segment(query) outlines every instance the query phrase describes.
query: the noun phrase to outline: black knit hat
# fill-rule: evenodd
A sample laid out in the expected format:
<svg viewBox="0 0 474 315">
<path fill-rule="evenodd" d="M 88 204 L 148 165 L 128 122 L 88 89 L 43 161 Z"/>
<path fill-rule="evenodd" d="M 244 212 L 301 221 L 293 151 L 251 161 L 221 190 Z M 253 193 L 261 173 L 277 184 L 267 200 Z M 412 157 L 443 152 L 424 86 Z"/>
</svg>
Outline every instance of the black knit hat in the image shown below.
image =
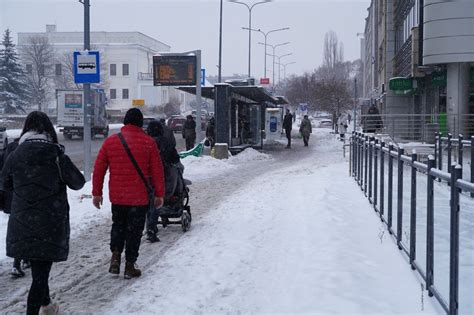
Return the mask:
<svg viewBox="0 0 474 315">
<path fill-rule="evenodd" d="M 141 128 L 142 126 L 143 128 L 143 115 L 141 111 L 139 109 L 135 108 L 132 108 L 128 110 L 124 118 L 123 123 L 125 125 L 131 124 Z"/>
</svg>

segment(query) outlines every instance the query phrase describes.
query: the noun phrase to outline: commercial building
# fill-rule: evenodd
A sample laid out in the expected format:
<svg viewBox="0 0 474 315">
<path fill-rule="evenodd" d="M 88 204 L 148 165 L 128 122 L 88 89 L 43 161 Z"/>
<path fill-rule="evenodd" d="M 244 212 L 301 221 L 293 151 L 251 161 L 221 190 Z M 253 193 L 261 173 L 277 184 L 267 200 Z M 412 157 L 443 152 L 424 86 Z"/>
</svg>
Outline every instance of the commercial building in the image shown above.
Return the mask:
<svg viewBox="0 0 474 315">
<path fill-rule="evenodd" d="M 474 134 L 474 105 L 473 96 L 474 76 L 472 68 L 474 63 L 474 0 L 447 1 L 433 0 L 373 0 L 370 5 L 365 29 L 365 36 L 364 97 L 371 98 L 371 103 L 377 105 L 384 116 L 386 132 L 400 138 L 426 140 L 428 134 L 432 134 L 437 130 L 442 132 L 461 133 L 468 135 Z"/>
</svg>

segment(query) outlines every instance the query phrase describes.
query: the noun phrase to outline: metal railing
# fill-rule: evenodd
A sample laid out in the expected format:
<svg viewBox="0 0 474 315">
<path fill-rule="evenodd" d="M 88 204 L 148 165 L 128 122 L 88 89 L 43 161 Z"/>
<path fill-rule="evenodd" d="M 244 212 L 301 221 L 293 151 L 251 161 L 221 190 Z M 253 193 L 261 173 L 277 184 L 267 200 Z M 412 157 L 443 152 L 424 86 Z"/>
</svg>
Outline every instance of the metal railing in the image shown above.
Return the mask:
<svg viewBox="0 0 474 315">
<path fill-rule="evenodd" d="M 353 133 L 350 141 L 351 145 L 350 166 L 351 174 L 363 191 L 386 226 L 390 234 L 394 236 L 397 245 L 408 257 L 412 269 L 417 270 L 424 280 L 429 296 L 434 296 L 448 314 L 458 314 L 459 310 L 460 247 L 460 212 L 474 214 L 472 208 L 474 201 L 461 195 L 462 192 L 474 193 L 474 184 L 462 179 L 462 164 L 450 165 L 449 172 L 436 168 L 437 163 L 434 157 L 430 155 L 426 164 L 419 161 L 416 153 L 407 156 L 403 148 L 395 148 L 393 144 L 388 145 L 384 142 L 362 133 Z M 435 207 L 435 195 L 444 195 L 449 199 L 449 227 L 443 219 L 441 223 L 438 218 L 436 229 L 440 229 L 439 225 L 445 225 L 445 234 L 449 234 L 449 258 L 446 250 L 445 258 L 449 260 L 449 279 L 444 282 L 449 282 L 448 294 L 441 293 L 446 288 L 435 282 L 435 245 L 440 248 L 440 238 L 438 234 L 435 242 L 435 209 L 439 214 L 439 209 Z M 469 248 L 472 244 L 472 237 L 467 245 L 468 257 L 474 257 L 474 248 Z M 426 199 L 426 213 L 423 213 L 422 206 L 416 202 L 421 197 Z M 426 246 L 421 246 L 417 239 L 423 232 L 426 237 Z M 467 299 L 462 302 L 469 304 L 464 307 L 472 309 L 472 299 Z M 424 192 L 418 189 L 419 182 L 426 182 Z M 471 221 L 467 222 L 463 221 L 463 226 L 473 226 Z M 463 210 L 460 206 L 460 197 L 467 199 L 463 201 Z M 425 250 L 424 257 L 417 252 L 417 244 L 419 251 Z M 408 244 L 402 240 L 403 236 L 409 238 Z M 404 186 L 405 180 L 409 180 L 409 185 Z M 419 225 L 423 225 L 424 230 L 420 231 Z M 464 276 L 474 273 L 470 270 Z M 473 292 L 469 290 L 468 297 Z M 463 144 L 462 137 L 459 142 Z"/>
<path fill-rule="evenodd" d="M 404 114 L 391 114 L 389 115 L 361 115 L 357 117 L 357 125 L 361 127 L 362 131 L 366 133 L 383 133 L 391 136 L 393 140 L 397 142 L 418 141 L 430 143 L 434 143 L 435 139 L 434 136 L 436 132 L 440 132 L 445 136 L 449 132 L 456 134 L 463 134 L 467 136 L 474 135 L 474 114 L 456 115 L 444 115 Z"/>
</svg>

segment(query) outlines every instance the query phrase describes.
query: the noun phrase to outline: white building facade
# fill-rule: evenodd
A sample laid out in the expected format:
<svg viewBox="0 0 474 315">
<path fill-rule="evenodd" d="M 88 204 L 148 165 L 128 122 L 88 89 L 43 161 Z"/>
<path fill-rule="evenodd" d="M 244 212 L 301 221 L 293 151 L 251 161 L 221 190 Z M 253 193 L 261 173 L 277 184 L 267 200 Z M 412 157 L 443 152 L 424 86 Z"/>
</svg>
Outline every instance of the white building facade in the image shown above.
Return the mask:
<svg viewBox="0 0 474 315">
<path fill-rule="evenodd" d="M 134 99 L 144 99 L 146 107 L 162 106 L 170 101 L 171 97 L 179 98 L 174 88 L 153 86 L 152 68 L 153 64 L 153 55 L 162 52 L 169 52 L 171 47 L 151 37 L 139 32 L 91 32 L 91 50 L 98 50 L 101 55 L 101 88 L 105 89 L 108 99 L 108 109 L 123 111 L 131 107 Z M 57 56 L 68 54 L 72 55 L 73 51 L 80 51 L 83 47 L 83 32 L 58 32 L 55 25 L 47 25 L 45 33 L 18 33 L 18 49 L 21 58 L 22 48 L 28 45 L 29 39 L 34 36 L 45 36 Z M 64 72 L 64 64 L 56 63 L 54 67 L 51 67 L 53 76 Z M 31 65 L 25 64 L 27 73 Z"/>
</svg>

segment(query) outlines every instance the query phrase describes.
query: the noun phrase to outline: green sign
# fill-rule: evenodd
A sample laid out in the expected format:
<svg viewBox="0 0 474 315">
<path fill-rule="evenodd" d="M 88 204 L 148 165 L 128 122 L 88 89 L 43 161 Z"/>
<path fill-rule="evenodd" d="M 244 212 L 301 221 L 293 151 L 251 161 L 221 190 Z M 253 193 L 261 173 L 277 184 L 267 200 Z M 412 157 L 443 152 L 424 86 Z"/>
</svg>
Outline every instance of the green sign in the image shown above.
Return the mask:
<svg viewBox="0 0 474 315">
<path fill-rule="evenodd" d="M 413 89 L 413 82 L 412 78 L 391 78 L 389 82 L 389 86 L 390 90 L 395 91 L 408 91 Z"/>
<path fill-rule="evenodd" d="M 445 71 L 441 71 L 437 72 L 433 72 L 432 75 L 432 86 L 435 87 L 439 87 L 446 86 L 447 84 L 447 72 Z"/>
</svg>

